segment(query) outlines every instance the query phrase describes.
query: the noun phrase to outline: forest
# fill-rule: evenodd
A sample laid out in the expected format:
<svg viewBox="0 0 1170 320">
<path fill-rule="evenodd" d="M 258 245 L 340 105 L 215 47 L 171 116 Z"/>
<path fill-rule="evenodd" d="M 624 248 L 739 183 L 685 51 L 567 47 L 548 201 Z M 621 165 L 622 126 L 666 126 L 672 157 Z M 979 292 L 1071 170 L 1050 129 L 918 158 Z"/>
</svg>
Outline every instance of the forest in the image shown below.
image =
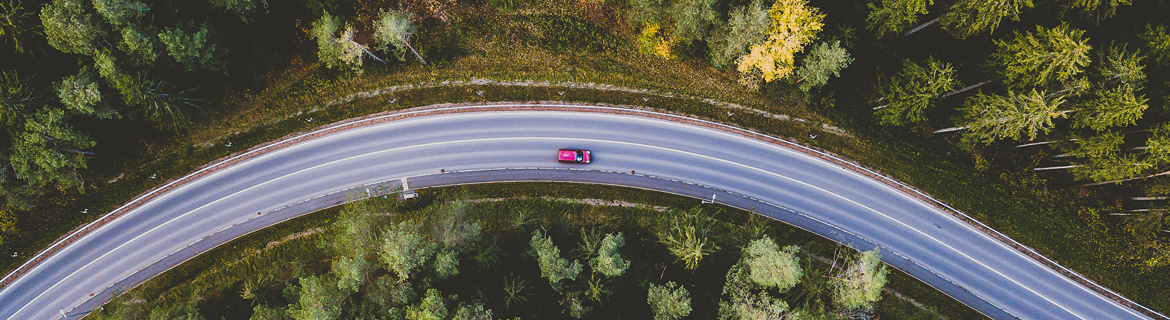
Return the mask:
<svg viewBox="0 0 1170 320">
<path fill-rule="evenodd" d="M 370 111 L 421 105 L 423 93 L 438 93 L 459 101 L 554 100 L 581 102 L 644 101 L 648 107 L 670 109 L 669 103 L 601 91 L 491 87 L 423 89 L 402 93 L 400 105 L 372 107 L 367 101 L 330 105 L 352 92 L 387 86 L 479 79 L 606 83 L 723 100 L 812 119 L 843 128 L 849 135 L 839 138 L 810 128 L 726 114 L 715 106 L 678 107 L 684 112 L 785 136 L 849 157 L 934 195 L 1079 272 L 1157 311 L 1170 310 L 1161 293 L 1170 287 L 1170 226 L 1170 123 L 1165 108 L 1170 98 L 1170 24 L 1163 19 L 1170 7 L 1165 0 L 876 0 L 845 3 L 813 0 L 591 0 L 573 1 L 473 0 L 307 0 L 270 3 L 266 0 L 152 1 L 124 0 L 0 0 L 0 167 L 0 252 L 4 270 L 10 270 L 56 238 L 145 190 L 211 160 L 282 135 Z M 595 268 L 581 262 L 591 276 Z"/>
</svg>

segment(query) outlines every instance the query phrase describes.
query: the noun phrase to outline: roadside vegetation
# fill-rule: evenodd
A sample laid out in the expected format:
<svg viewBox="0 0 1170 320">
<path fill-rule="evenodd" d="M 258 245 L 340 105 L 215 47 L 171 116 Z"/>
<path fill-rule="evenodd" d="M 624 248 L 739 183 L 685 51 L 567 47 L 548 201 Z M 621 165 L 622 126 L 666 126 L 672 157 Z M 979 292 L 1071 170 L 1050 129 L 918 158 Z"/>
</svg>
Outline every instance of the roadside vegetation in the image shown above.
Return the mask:
<svg viewBox="0 0 1170 320">
<path fill-rule="evenodd" d="M 915 186 L 1068 267 L 1157 311 L 1170 312 L 1170 303 L 1163 296 L 1170 284 L 1170 250 L 1165 215 L 1168 211 L 1165 108 L 1170 87 L 1170 34 L 1161 18 L 1168 10 L 1166 1 L 951 1 L 877 0 L 847 4 L 816 0 L 734 1 L 695 0 L 529 1 L 263 1 L 0 0 L 0 43 L 10 50 L 0 50 L 1 156 L 0 269 L 11 270 L 62 235 L 168 179 L 178 177 L 207 162 L 296 131 L 370 113 L 450 102 L 559 101 L 641 106 L 694 115 L 782 136 L 829 150 Z M 771 113 L 748 112 L 727 103 Z M 821 124 L 846 129 L 843 134 Z"/>
<path fill-rule="evenodd" d="M 898 293 L 903 284 L 884 285 L 910 279 L 877 263 L 878 251 L 855 252 L 819 237 L 746 212 L 699 204 L 694 200 L 623 188 L 622 206 L 593 205 L 539 197 L 561 195 L 547 190 L 577 189 L 579 195 L 601 195 L 615 188 L 558 184 L 507 184 L 426 190 L 422 199 L 408 204 L 380 198 L 351 203 L 342 208 L 300 218 L 226 245 L 189 263 L 203 268 L 179 267 L 131 291 L 89 317 L 95 319 L 173 318 L 198 319 L 418 319 L 609 318 L 624 317 L 666 319 L 694 318 L 755 319 L 765 315 L 807 319 L 880 316 L 885 317 L 967 318 L 979 316 L 946 297 L 932 292 Z M 702 256 L 692 261 L 680 248 L 691 247 L 670 237 L 691 232 Z M 691 203 L 695 207 L 666 207 L 628 202 L 642 199 L 662 204 Z M 511 195 L 506 198 L 469 195 L 472 190 Z"/>
</svg>

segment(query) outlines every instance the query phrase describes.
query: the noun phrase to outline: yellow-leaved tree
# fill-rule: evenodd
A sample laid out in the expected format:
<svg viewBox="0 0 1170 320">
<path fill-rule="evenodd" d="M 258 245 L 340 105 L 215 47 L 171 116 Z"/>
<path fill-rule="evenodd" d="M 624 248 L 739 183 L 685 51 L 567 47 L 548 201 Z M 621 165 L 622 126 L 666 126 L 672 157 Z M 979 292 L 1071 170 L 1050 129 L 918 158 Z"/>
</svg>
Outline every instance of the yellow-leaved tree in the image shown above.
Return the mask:
<svg viewBox="0 0 1170 320">
<path fill-rule="evenodd" d="M 817 8 L 808 6 L 808 0 L 777 0 L 769 11 L 769 16 L 772 21 L 766 39 L 759 43 L 752 45 L 749 53 L 738 59 L 738 71 L 746 77 L 751 78 L 761 77 L 766 81 L 771 81 L 783 78 L 791 74 L 794 70 L 794 54 L 800 52 L 815 39 L 818 32 L 822 29 L 824 15 Z"/>
</svg>

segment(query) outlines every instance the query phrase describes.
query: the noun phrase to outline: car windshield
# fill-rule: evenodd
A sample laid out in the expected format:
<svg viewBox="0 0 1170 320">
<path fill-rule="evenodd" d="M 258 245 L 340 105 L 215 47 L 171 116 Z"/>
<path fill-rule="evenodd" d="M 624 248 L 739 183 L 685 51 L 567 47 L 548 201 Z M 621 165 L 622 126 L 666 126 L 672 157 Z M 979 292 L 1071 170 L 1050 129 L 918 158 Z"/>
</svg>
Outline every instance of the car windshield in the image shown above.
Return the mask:
<svg viewBox="0 0 1170 320">
<path fill-rule="evenodd" d="M 581 151 L 576 151 L 576 161 L 583 161 L 583 152 Z"/>
</svg>

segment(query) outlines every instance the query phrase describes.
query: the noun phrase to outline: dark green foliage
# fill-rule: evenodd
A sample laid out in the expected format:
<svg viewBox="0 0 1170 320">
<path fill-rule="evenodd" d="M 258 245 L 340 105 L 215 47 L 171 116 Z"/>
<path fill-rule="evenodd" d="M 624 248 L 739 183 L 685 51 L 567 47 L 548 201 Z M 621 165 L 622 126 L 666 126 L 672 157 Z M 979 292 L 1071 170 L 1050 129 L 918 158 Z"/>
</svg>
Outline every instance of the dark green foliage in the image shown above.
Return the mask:
<svg viewBox="0 0 1170 320">
<path fill-rule="evenodd" d="M 300 320 L 325 320 L 340 319 L 342 310 L 340 308 L 342 295 L 332 281 L 326 277 L 321 277 L 314 275 L 304 278 L 299 278 L 300 290 L 296 305 L 291 307 L 288 313 L 293 319 Z"/>
<path fill-rule="evenodd" d="M 1012 42 L 996 40 L 997 50 L 991 57 L 997 64 L 1003 66 L 1000 72 L 1006 85 L 1013 88 L 1023 88 L 1031 86 L 1043 86 L 1054 82 L 1067 80 L 1082 73 L 1084 68 L 1091 62 L 1090 53 L 1092 47 L 1088 45 L 1088 39 L 1082 39 L 1085 30 L 1072 29 L 1066 23 L 1053 28 L 1036 27 L 1036 32 L 1016 33 Z"/>
<path fill-rule="evenodd" d="M 880 6 L 874 3 L 868 3 L 867 6 L 870 11 L 867 20 L 867 28 L 877 33 L 879 37 L 890 37 L 899 34 L 916 23 L 919 15 L 928 14 L 926 6 L 934 4 L 932 0 L 881 0 Z"/>
<path fill-rule="evenodd" d="M 1007 18 L 1018 20 L 1022 9 L 1033 7 L 1033 0 L 958 0 L 950 7 L 949 12 L 940 17 L 944 27 L 957 37 L 961 39 L 967 38 L 983 32 L 991 33 L 998 27 L 1002 19 Z"/>
<path fill-rule="evenodd" d="M 650 284 L 647 296 L 647 301 L 655 315 L 654 320 L 672 320 L 681 318 L 690 314 L 692 310 L 690 303 L 691 301 L 689 291 L 675 283 L 669 281 L 663 285 Z"/>
<path fill-rule="evenodd" d="M 551 238 L 543 235 L 538 231 L 534 231 L 530 243 L 531 246 L 535 252 L 541 271 L 541 276 L 547 278 L 553 287 L 558 289 L 563 286 L 561 281 L 566 279 L 571 280 L 575 280 L 583 267 L 577 259 L 571 263 L 566 259 L 560 257 L 560 250 L 553 243 Z"/>
<path fill-rule="evenodd" d="M 128 56 L 135 65 L 141 67 L 151 67 L 158 56 L 155 50 L 155 44 L 157 37 L 145 30 L 141 30 L 134 26 L 127 26 L 121 30 L 121 37 L 122 41 L 118 44 L 118 48 Z"/>
<path fill-rule="evenodd" d="M 93 6 L 98 13 L 109 23 L 116 26 L 121 26 L 133 23 L 133 20 L 141 17 L 149 11 L 150 7 L 144 3 L 133 0 L 93 0 Z"/>
<path fill-rule="evenodd" d="M 926 121 L 926 113 L 928 109 L 935 105 L 941 95 L 958 87 L 959 83 L 955 77 L 955 71 L 949 64 L 931 58 L 926 61 L 925 67 L 907 60 L 903 61 L 902 71 L 891 79 L 891 84 L 881 92 L 884 105 L 879 107 L 875 112 L 881 120 L 881 124 L 898 125 Z"/>
<path fill-rule="evenodd" d="M 834 41 L 831 46 L 827 43 L 822 42 L 814 46 L 809 53 L 802 61 L 802 66 L 795 71 L 794 76 L 800 84 L 800 89 L 807 92 L 813 88 L 819 87 L 825 85 L 832 76 L 840 76 L 839 72 L 850 64 L 853 60 L 845 49 L 840 46 L 840 41 Z"/>
<path fill-rule="evenodd" d="M 1150 50 L 1150 56 L 1162 65 L 1170 65 L 1170 33 L 1165 25 L 1157 25 L 1147 24 L 1145 32 L 1139 35 L 1143 41 L 1145 41 L 1144 45 Z"/>
<path fill-rule="evenodd" d="M 41 11 L 40 16 L 45 35 L 50 45 L 59 50 L 66 53 L 83 54 L 87 55 L 94 54 L 97 48 L 96 42 L 104 36 L 101 20 L 93 14 L 87 6 L 88 1 L 80 0 L 54 0 L 50 3 L 45 5 Z"/>
<path fill-rule="evenodd" d="M 717 0 L 677 0 L 668 11 L 669 15 L 674 20 L 674 36 L 683 41 L 693 41 L 702 39 L 706 36 L 709 26 L 717 21 L 717 13 L 714 7 Z"/>
<path fill-rule="evenodd" d="M 168 27 L 158 35 L 161 42 L 165 45 L 170 56 L 177 62 L 183 65 L 188 72 L 193 72 L 198 69 L 207 69 L 227 73 L 221 58 L 227 54 L 227 50 L 214 41 L 214 30 L 209 21 L 205 21 L 196 29 L 193 22 L 177 27 Z"/>
<path fill-rule="evenodd" d="M 0 3 L 0 43 L 5 43 L 12 46 L 14 53 L 22 54 L 27 53 L 36 46 L 37 37 L 41 32 L 36 29 L 37 22 L 33 20 L 38 17 L 32 8 L 26 8 L 22 0 L 7 0 Z"/>
<path fill-rule="evenodd" d="M 763 0 L 753 0 L 749 5 L 735 8 L 731 11 L 727 23 L 719 28 L 714 36 L 707 40 L 711 47 L 710 55 L 711 61 L 716 67 L 725 68 L 735 65 L 740 57 L 748 53 L 750 47 L 765 40 L 772 22 L 768 14 L 769 6 L 764 5 Z"/>
<path fill-rule="evenodd" d="M 972 144 L 979 143 L 988 144 L 1002 139 L 1023 140 L 1034 140 L 1041 134 L 1049 133 L 1054 127 L 1053 120 L 1059 117 L 1066 117 L 1070 110 L 1058 110 L 1065 101 L 1062 97 L 1045 94 L 1045 92 L 1034 90 L 1022 93 L 1010 92 L 1006 95 L 990 95 L 980 93 L 966 101 L 964 116 L 967 128 L 963 138 L 964 142 Z"/>
<path fill-rule="evenodd" d="M 28 184 L 44 186 L 54 185 L 63 190 L 74 189 L 83 193 L 85 189 L 84 183 L 77 169 L 86 168 L 86 159 L 80 150 L 92 147 L 96 144 L 86 134 L 75 131 L 65 121 L 66 115 L 64 110 L 53 108 L 45 108 L 26 120 L 23 131 L 14 138 L 10 160 L 17 178 L 25 180 Z"/>
</svg>

